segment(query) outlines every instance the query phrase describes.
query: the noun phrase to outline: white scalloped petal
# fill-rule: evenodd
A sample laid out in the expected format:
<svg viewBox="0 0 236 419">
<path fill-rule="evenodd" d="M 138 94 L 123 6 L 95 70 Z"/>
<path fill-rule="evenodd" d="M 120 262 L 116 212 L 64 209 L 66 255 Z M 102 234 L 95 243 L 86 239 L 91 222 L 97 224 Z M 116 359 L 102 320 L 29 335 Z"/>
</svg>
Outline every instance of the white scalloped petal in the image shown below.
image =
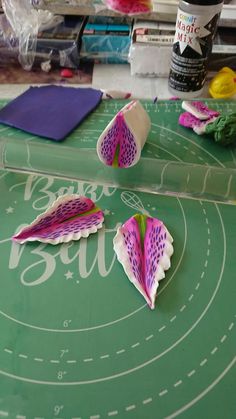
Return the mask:
<svg viewBox="0 0 236 419">
<path fill-rule="evenodd" d="M 102 228 L 104 217 L 103 213 L 89 198 L 74 194 L 59 197 L 45 212 L 36 217 L 36 219 L 29 225 L 21 229 L 12 239 L 22 244 L 28 241 L 39 241 L 44 243 L 57 244 L 65 242 L 66 243 L 72 240 L 78 240 L 82 237 L 88 237 L 91 233 L 96 233 L 98 229 Z"/>
</svg>

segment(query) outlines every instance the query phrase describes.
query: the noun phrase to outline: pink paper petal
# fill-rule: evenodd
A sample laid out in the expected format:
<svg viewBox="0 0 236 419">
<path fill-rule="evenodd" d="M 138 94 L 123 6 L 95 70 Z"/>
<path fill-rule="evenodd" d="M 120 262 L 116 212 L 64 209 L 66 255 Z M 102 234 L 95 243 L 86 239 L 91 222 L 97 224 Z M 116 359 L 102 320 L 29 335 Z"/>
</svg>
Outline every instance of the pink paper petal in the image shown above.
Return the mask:
<svg viewBox="0 0 236 419">
<path fill-rule="evenodd" d="M 19 233 L 12 238 L 21 244 L 27 241 L 38 241 L 46 243 L 56 244 L 73 240 L 78 240 L 82 237 L 88 237 L 89 234 L 94 233 L 101 227 L 104 219 L 102 211 L 88 198 L 77 195 L 66 195 L 58 198 L 49 209 L 39 216 L 28 226 L 21 229 Z"/>
<path fill-rule="evenodd" d="M 183 126 L 188 128 L 192 128 L 192 129 L 197 126 L 200 126 L 202 123 L 202 121 L 197 118 L 190 113 L 188 112 L 183 112 L 179 117 L 179 124 Z"/>
<path fill-rule="evenodd" d="M 172 244 L 173 240 L 167 229 L 161 221 L 157 219 L 140 215 L 136 215 L 127 220 L 118 230 L 113 242 L 115 251 L 118 259 L 122 265 L 129 279 L 143 296 L 151 309 L 154 309 L 157 289 L 159 285 L 159 281 L 165 277 L 165 271 L 170 268 L 170 258 L 173 253 L 173 248 Z M 145 225 L 145 233 L 143 243 L 142 242 L 139 223 L 137 222 L 138 217 L 143 217 Z"/>
<path fill-rule="evenodd" d="M 188 128 L 192 128 L 194 132 L 200 135 L 204 134 L 206 130 L 206 126 L 211 123 L 215 121 L 217 118 L 216 116 L 212 116 L 212 117 L 204 121 L 197 118 L 195 116 L 188 112 L 183 112 L 179 117 L 179 124 L 183 126 Z"/>
<path fill-rule="evenodd" d="M 182 108 L 193 115 L 195 117 L 203 121 L 209 119 L 213 117 L 219 116 L 220 113 L 207 107 L 204 102 L 200 101 L 183 101 L 182 104 Z"/>
<path fill-rule="evenodd" d="M 149 0 L 105 0 L 106 5 L 111 9 L 124 14 L 131 15 L 145 13 L 149 13 L 152 9 L 151 1 Z"/>
</svg>

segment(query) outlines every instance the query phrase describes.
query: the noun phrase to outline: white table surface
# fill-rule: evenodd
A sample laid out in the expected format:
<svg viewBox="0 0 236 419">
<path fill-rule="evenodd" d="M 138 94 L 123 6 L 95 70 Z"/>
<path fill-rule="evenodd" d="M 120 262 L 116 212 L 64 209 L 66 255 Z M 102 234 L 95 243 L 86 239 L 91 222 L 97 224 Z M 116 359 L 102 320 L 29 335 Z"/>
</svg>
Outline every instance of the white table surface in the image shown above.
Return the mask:
<svg viewBox="0 0 236 419">
<path fill-rule="evenodd" d="M 159 99 L 169 99 L 172 95 L 168 90 L 168 78 L 152 78 L 132 76 L 130 74 L 130 68 L 128 64 L 121 65 L 103 64 L 94 65 L 92 87 L 102 89 L 120 90 L 131 93 L 133 98 L 142 99 L 154 99 L 156 96 Z M 12 98 L 17 96 L 28 88 L 30 84 L 4 84 L 0 86 L 0 98 Z M 203 97 L 209 97 L 206 84 Z M 69 86 L 87 87 L 92 85 L 74 85 L 70 84 Z"/>
</svg>

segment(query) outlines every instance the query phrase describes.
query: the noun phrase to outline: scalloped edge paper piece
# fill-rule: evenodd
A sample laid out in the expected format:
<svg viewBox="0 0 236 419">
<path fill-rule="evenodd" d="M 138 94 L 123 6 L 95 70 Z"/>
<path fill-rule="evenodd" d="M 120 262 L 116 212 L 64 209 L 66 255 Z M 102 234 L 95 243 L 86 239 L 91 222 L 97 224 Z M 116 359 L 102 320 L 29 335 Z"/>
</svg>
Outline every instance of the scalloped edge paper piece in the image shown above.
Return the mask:
<svg viewBox="0 0 236 419">
<path fill-rule="evenodd" d="M 165 277 L 165 271 L 169 269 L 171 265 L 170 260 L 174 250 L 172 244 L 174 240 L 161 220 L 141 214 L 136 214 L 125 222 L 122 226 L 118 228 L 117 233 L 113 240 L 114 250 L 120 263 L 121 263 L 128 278 L 143 296 L 151 309 L 155 309 L 155 302 L 159 281 Z"/>
<path fill-rule="evenodd" d="M 12 239 L 18 243 L 22 244 L 28 241 L 38 241 L 55 245 L 61 243 L 66 243 L 73 240 L 78 240 L 82 237 L 87 237 L 92 233 L 96 233 L 102 226 L 104 219 L 104 215 L 100 208 L 97 207 L 92 200 L 86 197 L 74 194 L 69 195 L 64 195 L 56 199 L 50 207 L 45 212 L 41 214 L 28 226 L 21 229 Z"/>
<path fill-rule="evenodd" d="M 102 90 L 101 88 L 101 90 L 103 94 L 102 98 L 103 100 L 120 99 L 129 99 L 131 97 L 131 93 L 130 92 L 126 92 L 118 90 Z"/>
<path fill-rule="evenodd" d="M 182 108 L 186 111 L 188 112 L 196 118 L 202 121 L 203 121 L 216 117 L 217 117 L 221 114 L 219 112 L 209 108 L 207 106 L 204 102 L 200 101 L 183 101 L 182 104 Z"/>
<path fill-rule="evenodd" d="M 199 135 L 201 135 L 205 133 L 207 128 L 205 127 L 210 124 L 217 120 L 219 117 L 214 116 L 207 120 L 204 120 L 204 121 L 197 118 L 195 116 L 188 112 L 183 112 L 179 117 L 179 121 L 178 119 L 179 124 L 187 128 L 192 128 L 194 132 L 198 134 Z"/>
<path fill-rule="evenodd" d="M 142 149 L 147 139 L 148 134 L 151 127 L 151 122 L 147 113 L 139 101 L 134 100 L 124 106 L 115 116 L 110 122 L 100 136 L 97 143 L 97 153 L 99 158 L 105 165 L 122 168 L 127 168 L 136 164 L 140 158 Z"/>
</svg>

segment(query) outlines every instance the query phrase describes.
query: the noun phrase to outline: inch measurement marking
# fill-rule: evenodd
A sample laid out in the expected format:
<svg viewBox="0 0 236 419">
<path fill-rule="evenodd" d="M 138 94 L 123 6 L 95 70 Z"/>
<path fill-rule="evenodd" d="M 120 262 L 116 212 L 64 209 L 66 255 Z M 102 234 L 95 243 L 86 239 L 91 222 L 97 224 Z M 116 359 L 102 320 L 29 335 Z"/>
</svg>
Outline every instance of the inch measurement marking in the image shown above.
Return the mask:
<svg viewBox="0 0 236 419">
<path fill-rule="evenodd" d="M 57 376 L 58 380 L 62 380 L 63 378 L 67 373 L 66 371 L 58 371 Z"/>
<path fill-rule="evenodd" d="M 67 349 L 61 349 L 60 352 L 60 358 L 63 358 L 65 354 L 68 354 L 69 350 Z"/>
<path fill-rule="evenodd" d="M 63 326 L 64 328 L 68 328 L 72 321 L 73 320 L 64 320 L 63 322 Z"/>
<path fill-rule="evenodd" d="M 58 405 L 54 406 L 53 412 L 54 410 L 54 415 L 56 416 L 60 415 L 58 414 L 61 413 L 62 409 L 63 411 L 64 405 Z"/>
</svg>

